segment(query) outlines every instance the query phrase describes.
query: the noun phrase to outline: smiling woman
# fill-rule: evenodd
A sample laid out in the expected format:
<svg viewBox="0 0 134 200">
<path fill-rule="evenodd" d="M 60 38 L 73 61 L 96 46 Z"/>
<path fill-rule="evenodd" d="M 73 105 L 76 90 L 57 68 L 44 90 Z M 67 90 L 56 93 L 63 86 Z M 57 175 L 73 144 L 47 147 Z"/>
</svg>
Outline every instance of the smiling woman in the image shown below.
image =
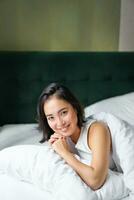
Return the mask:
<svg viewBox="0 0 134 200">
<path fill-rule="evenodd" d="M 72 105 L 65 101 L 58 98 L 59 97 L 53 96 L 49 98 L 49 100 L 45 102 L 44 107 L 44 112 L 47 118 L 48 123 L 51 128 L 52 129 L 53 129 L 55 133 L 59 133 L 60 136 L 70 136 L 72 132 L 80 132 L 79 128 L 77 131 L 75 128 L 77 124 L 77 114 Z"/>
<path fill-rule="evenodd" d="M 108 171 L 108 167 L 114 165 L 108 162 L 111 157 L 111 142 L 110 133 L 107 125 L 101 122 L 97 122 L 96 120 L 84 120 L 83 110 L 79 102 L 69 90 L 69 89 L 64 86 L 57 83 L 51 83 L 48 87 L 44 89 L 39 99 L 38 108 L 39 127 L 43 132 L 43 138 L 41 142 L 43 142 L 48 139 L 51 146 L 78 174 L 82 178 L 84 182 L 94 190 L 98 189 L 104 184 Z M 79 144 L 84 142 L 88 151 L 84 150 L 86 154 L 82 159 L 87 160 L 88 165 L 80 161 L 74 156 L 74 152 L 71 152 L 71 145 L 67 142 L 69 137 L 72 142 L 71 143 L 77 151 L 78 155 L 80 155 L 81 149 L 79 152 Z"/>
<path fill-rule="evenodd" d="M 52 83 L 45 88 L 39 98 L 38 107 L 37 109 L 38 111 L 39 129 L 43 130 L 43 138 L 41 142 L 43 142 L 48 139 L 49 139 L 52 134 L 57 132 L 64 136 L 65 132 L 70 132 L 74 125 L 78 125 L 78 129 L 82 126 L 82 124 L 84 121 L 84 112 L 81 105 L 75 97 L 65 86 L 61 86 L 60 84 L 56 83 Z M 73 132 L 76 132 L 76 130 L 73 130 Z"/>
</svg>

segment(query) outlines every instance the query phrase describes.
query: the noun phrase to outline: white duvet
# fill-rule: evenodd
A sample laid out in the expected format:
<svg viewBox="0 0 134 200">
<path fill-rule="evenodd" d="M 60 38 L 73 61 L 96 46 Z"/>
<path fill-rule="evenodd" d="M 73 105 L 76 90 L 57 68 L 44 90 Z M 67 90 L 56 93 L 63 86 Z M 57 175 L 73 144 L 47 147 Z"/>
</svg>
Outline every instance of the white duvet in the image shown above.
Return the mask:
<svg viewBox="0 0 134 200">
<path fill-rule="evenodd" d="M 123 173 L 119 172 L 108 171 L 108 175 L 105 184 L 99 190 L 95 191 L 91 190 L 76 173 L 57 153 L 55 153 L 53 149 L 46 142 L 44 146 L 32 145 L 20 145 L 7 148 L 0 151 L 0 173 L 5 174 L 21 181 L 28 182 L 41 189 L 45 193 L 51 193 L 52 200 L 75 200 L 73 199 L 82 200 L 99 200 L 97 199 L 106 200 L 106 199 L 113 200 L 118 200 L 129 195 L 130 192 L 134 192 L 132 184 L 134 185 L 134 178 L 133 176 L 134 172 L 133 163 L 128 163 L 134 155 L 134 134 L 132 134 L 133 130 L 132 127 L 128 129 L 128 125 L 124 122 L 120 120 L 109 114 L 103 114 L 97 115 L 98 119 L 108 119 L 108 123 L 113 125 L 113 120 L 117 121 L 116 122 L 116 130 L 119 130 L 122 135 L 119 139 L 119 132 L 114 138 L 116 149 L 118 153 L 118 158 L 123 166 Z M 128 151 L 131 151 L 129 156 L 128 154 L 124 155 L 124 149 L 125 145 L 129 145 Z M 125 162 L 122 160 L 123 156 L 124 156 Z M 127 141 L 126 137 L 129 138 Z M 130 135 L 127 137 L 128 133 Z"/>
<path fill-rule="evenodd" d="M 79 177 L 72 168 L 68 166 L 60 156 L 55 153 L 52 148 L 47 145 L 43 146 L 31 145 L 18 145 L 20 146 L 15 146 L 5 149 L 0 152 L 0 172 L 13 177 L 19 180 L 31 183 L 35 185 L 47 193 L 51 193 L 52 199 L 57 200 L 72 200 L 76 199 L 81 200 L 87 199 L 92 200 L 103 199 L 107 199 L 107 196 L 109 196 L 109 200 L 119 199 L 120 198 L 128 195 L 128 191 L 125 186 L 122 177 L 123 175 L 119 173 L 113 172 L 109 170 L 107 180 L 105 184 L 102 188 L 95 192 L 90 189 Z"/>
<path fill-rule="evenodd" d="M 69 167 L 61 157 L 55 153 L 49 145 L 42 146 L 32 145 L 19 145 L 21 146 L 16 146 L 4 149 L 0 153 L 0 169 L 1 173 L 5 173 L 14 177 L 20 180 L 29 182 L 35 185 L 43 190 L 52 194 L 52 199 L 57 200 L 63 200 L 63 196 L 65 200 L 72 200 L 76 199 L 80 200 L 87 199 L 90 195 L 90 200 L 97 199 L 96 194 L 88 187 L 84 183 L 71 167 Z M 8 160 L 7 158 L 8 155 Z"/>
</svg>

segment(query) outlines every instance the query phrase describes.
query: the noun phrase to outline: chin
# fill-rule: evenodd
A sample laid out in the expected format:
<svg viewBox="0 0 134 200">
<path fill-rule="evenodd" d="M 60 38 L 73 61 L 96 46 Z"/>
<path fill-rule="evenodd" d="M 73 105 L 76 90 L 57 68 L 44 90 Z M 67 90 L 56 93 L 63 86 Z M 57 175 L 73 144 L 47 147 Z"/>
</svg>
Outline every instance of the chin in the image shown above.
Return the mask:
<svg viewBox="0 0 134 200">
<path fill-rule="evenodd" d="M 72 134 L 65 132 L 67 133 L 63 132 L 65 133 L 61 133 L 62 135 L 66 137 L 70 137 L 71 135 Z"/>
</svg>

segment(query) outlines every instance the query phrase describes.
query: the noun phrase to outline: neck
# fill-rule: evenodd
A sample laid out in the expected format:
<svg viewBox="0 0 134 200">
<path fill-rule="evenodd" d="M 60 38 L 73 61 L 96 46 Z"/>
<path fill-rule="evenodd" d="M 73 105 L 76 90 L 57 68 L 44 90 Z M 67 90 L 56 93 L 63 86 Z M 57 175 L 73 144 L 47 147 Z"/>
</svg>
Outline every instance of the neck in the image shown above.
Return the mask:
<svg viewBox="0 0 134 200">
<path fill-rule="evenodd" d="M 76 144 L 80 135 L 81 130 L 78 126 L 75 132 L 71 137 L 71 140 Z"/>
</svg>

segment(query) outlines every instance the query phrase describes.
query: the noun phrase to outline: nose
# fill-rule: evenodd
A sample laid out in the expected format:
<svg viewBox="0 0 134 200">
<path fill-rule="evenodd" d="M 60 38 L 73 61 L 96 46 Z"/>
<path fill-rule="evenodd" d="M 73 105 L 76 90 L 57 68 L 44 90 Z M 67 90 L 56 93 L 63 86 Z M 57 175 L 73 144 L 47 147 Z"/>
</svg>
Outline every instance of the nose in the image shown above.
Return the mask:
<svg viewBox="0 0 134 200">
<path fill-rule="evenodd" d="M 62 128 L 63 127 L 65 123 L 63 119 L 61 117 L 57 117 L 56 124 L 58 129 Z"/>
</svg>

